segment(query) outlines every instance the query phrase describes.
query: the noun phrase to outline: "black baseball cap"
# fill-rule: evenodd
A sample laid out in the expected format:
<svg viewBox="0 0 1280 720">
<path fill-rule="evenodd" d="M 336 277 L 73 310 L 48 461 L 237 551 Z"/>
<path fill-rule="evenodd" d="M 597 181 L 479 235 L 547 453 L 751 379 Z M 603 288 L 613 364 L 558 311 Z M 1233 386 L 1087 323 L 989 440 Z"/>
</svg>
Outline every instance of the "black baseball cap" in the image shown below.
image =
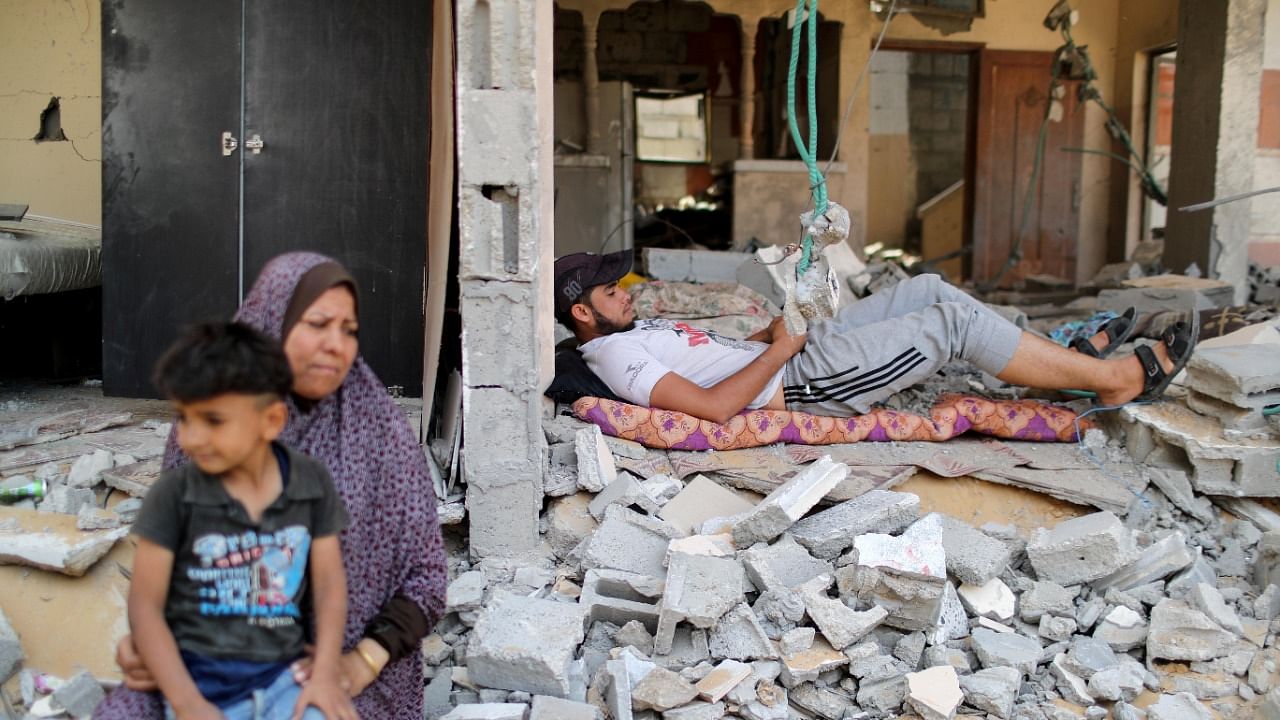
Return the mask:
<svg viewBox="0 0 1280 720">
<path fill-rule="evenodd" d="M 562 256 L 554 262 L 555 309 L 558 316 L 567 314 L 575 301 L 586 291 L 593 287 L 617 281 L 626 275 L 632 268 L 634 258 L 631 249 L 605 254 L 600 254 L 585 252 Z"/>
</svg>

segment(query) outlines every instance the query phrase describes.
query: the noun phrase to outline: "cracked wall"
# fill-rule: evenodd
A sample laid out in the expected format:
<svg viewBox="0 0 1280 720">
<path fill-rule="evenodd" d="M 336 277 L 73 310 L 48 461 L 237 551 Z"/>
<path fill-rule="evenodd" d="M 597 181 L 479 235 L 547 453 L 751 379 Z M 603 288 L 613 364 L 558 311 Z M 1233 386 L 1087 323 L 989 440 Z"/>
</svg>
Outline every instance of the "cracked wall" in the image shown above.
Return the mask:
<svg viewBox="0 0 1280 720">
<path fill-rule="evenodd" d="M 0 106 L 0 202 L 30 204 L 30 213 L 101 225 L 101 17 L 99 0 L 14 0 L 5 4 L 0 32 Z M 41 119 L 53 99 L 57 98 L 58 120 L 67 140 L 35 141 L 42 128 Z"/>
</svg>

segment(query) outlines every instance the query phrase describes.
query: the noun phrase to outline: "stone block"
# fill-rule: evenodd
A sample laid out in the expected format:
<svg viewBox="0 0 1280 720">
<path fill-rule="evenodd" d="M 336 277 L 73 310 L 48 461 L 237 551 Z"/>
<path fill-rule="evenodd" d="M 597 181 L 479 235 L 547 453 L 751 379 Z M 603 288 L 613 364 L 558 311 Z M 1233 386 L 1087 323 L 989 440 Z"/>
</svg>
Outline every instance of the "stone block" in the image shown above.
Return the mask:
<svg viewBox="0 0 1280 720">
<path fill-rule="evenodd" d="M 631 690 L 633 708 L 640 710 L 650 709 L 661 712 L 690 703 L 698 694 L 697 689 L 674 672 L 658 666 L 646 674 Z"/>
<path fill-rule="evenodd" d="M 1019 600 L 1019 615 L 1023 621 L 1036 624 L 1045 613 L 1060 616 L 1071 616 L 1074 611 L 1074 601 L 1077 593 L 1050 581 L 1036 581 L 1029 590 L 1023 592 Z"/>
<path fill-rule="evenodd" d="M 1011 552 L 1006 544 L 953 517 L 940 513 L 932 513 L 925 517 L 936 516 L 942 529 L 942 540 L 948 571 L 963 584 L 982 585 L 995 578 L 1011 561 Z"/>
<path fill-rule="evenodd" d="M 456 142 L 458 147 L 460 185 L 521 187 L 529 185 L 536 178 L 537 144 L 528 141 L 536 135 L 536 113 L 534 93 L 523 91 L 470 89 L 461 94 Z"/>
<path fill-rule="evenodd" d="M 646 265 L 647 276 L 654 279 L 672 282 L 691 282 L 698 283 L 721 282 L 737 282 L 737 268 L 741 263 L 750 259 L 751 254 L 734 252 L 656 248 L 645 248 L 643 252 Z"/>
<path fill-rule="evenodd" d="M 1066 653 L 1057 653 L 1049 665 L 1050 672 L 1056 680 L 1056 689 L 1068 701 L 1083 707 L 1088 707 L 1094 705 L 1094 697 L 1090 694 L 1087 682 L 1068 668 L 1065 663 Z"/>
<path fill-rule="evenodd" d="M 849 657 L 835 650 L 824 638 L 816 638 L 814 644 L 808 649 L 797 654 L 783 657 L 780 679 L 785 687 L 792 688 L 802 683 L 816 681 L 822 673 L 839 668 L 849 663 Z"/>
<path fill-rule="evenodd" d="M 752 667 L 745 663 L 730 659 L 725 659 L 714 670 L 696 684 L 699 696 L 704 700 L 710 703 L 717 703 L 727 695 L 733 688 L 753 674 Z"/>
<path fill-rule="evenodd" d="M 667 654 L 671 647 L 677 622 L 685 622 L 702 629 L 714 627 L 721 616 L 742 602 L 743 568 L 735 559 L 701 555 L 675 554 L 671 558 L 660 608 L 659 618 L 654 647 L 656 654 Z"/>
<path fill-rule="evenodd" d="M 568 697 L 572 690 L 571 668 L 578 646 L 585 640 L 583 611 L 578 605 L 513 595 L 499 591 L 480 614 L 467 645 L 467 668 L 472 681 L 489 687 L 562 697 Z"/>
<path fill-rule="evenodd" d="M 974 707 L 1001 718 L 1007 719 L 1012 717 L 1013 706 L 1016 700 L 1022 681 L 1022 673 L 1013 668 L 1005 666 L 984 669 L 969 675 L 959 677 L 958 681 L 965 697 L 965 702 Z"/>
<path fill-rule="evenodd" d="M 680 536 L 679 531 L 664 522 L 617 506 L 610 506 L 606 511 L 605 518 L 596 531 L 586 542 L 582 550 L 581 564 L 584 569 L 599 568 L 621 570 L 662 579 L 666 577 L 667 571 L 663 564 L 666 556 L 668 542 Z"/>
<path fill-rule="evenodd" d="M 592 705 L 544 695 L 538 695 L 533 697 L 528 720 L 603 720 L 603 716 L 599 709 Z"/>
<path fill-rule="evenodd" d="M 1167 310 L 1181 312 L 1228 307 L 1234 302 L 1234 290 L 1232 285 L 1224 281 L 1165 274 L 1123 281 L 1121 290 L 1102 290 L 1098 296 L 1099 309 L 1119 312 L 1130 306 L 1135 306 L 1141 315 Z"/>
<path fill-rule="evenodd" d="M 789 534 L 785 534 L 771 545 L 758 544 L 740 552 L 738 556 L 744 567 L 748 577 L 758 590 L 794 588 L 820 575 L 833 573 L 832 563 L 815 558 Z"/>
<path fill-rule="evenodd" d="M 538 513 L 542 500 L 541 488 L 535 483 L 528 481 L 499 485 L 486 481 L 471 482 L 482 471 L 468 464 L 466 472 L 468 482 L 466 505 L 469 522 L 469 549 L 472 557 L 526 557 L 538 551 L 539 524 Z"/>
<path fill-rule="evenodd" d="M 906 704 L 916 711 L 923 720 L 951 720 L 964 698 L 955 669 L 950 666 L 939 666 L 906 675 L 907 689 Z"/>
<path fill-rule="evenodd" d="M 593 425 L 576 432 L 574 441 L 578 467 L 578 484 L 581 489 L 593 493 L 599 493 L 616 480 L 618 475 L 614 458 L 606 443 L 599 427 Z M 592 513 L 598 520 L 602 516 Z"/>
<path fill-rule="evenodd" d="M 1174 531 L 1142 550 L 1135 561 L 1124 567 L 1092 583 L 1096 592 L 1103 592 L 1113 588 L 1120 591 L 1125 591 L 1166 577 L 1185 568 L 1193 562 L 1194 558 L 1187 545 L 1185 537 L 1180 531 Z"/>
<path fill-rule="evenodd" d="M 1008 622 L 1013 618 L 1017 604 L 1017 598 L 1005 583 L 998 578 L 993 578 L 982 585 L 962 584 L 957 590 L 958 595 L 965 608 L 971 615 L 986 617 L 1001 622 Z"/>
<path fill-rule="evenodd" d="M 446 591 L 446 612 L 467 612 L 477 610 L 482 606 L 487 585 L 487 580 L 484 572 L 476 570 L 464 573 L 460 575 L 449 584 Z"/>
<path fill-rule="evenodd" d="M 459 187 L 460 266 L 459 277 L 461 281 L 486 280 L 528 283 L 534 283 L 534 271 L 538 258 L 536 209 L 532 194 L 523 186 L 494 183 L 487 186 L 464 184 Z M 499 175 L 519 175 L 521 171 L 502 168 L 492 171 Z"/>
<path fill-rule="evenodd" d="M 1189 385 L 1196 390 L 1244 407 L 1251 406 L 1234 401 L 1236 397 L 1247 400 L 1249 396 L 1280 393 L 1280 363 L 1276 363 L 1276 347 L 1266 344 L 1246 344 L 1218 347 L 1198 348 L 1187 366 L 1187 380 Z"/>
<path fill-rule="evenodd" d="M 734 492 L 699 474 L 687 483 L 682 491 L 664 505 L 657 515 L 685 534 L 695 533 L 705 521 L 714 517 L 735 515 L 749 511 L 754 507 L 751 502 Z"/>
<path fill-rule="evenodd" d="M 1103 642 L 1116 652 L 1125 652 L 1141 646 L 1147 641 L 1149 626 L 1140 614 L 1124 606 L 1119 606 L 1112 609 L 1098 624 L 1093 633 L 1093 638 Z"/>
<path fill-rule="evenodd" d="M 843 567 L 836 573 L 841 595 L 855 595 L 863 605 L 878 605 L 889 611 L 884 623 L 904 630 L 930 630 L 939 619 L 944 591 L 947 581 L 945 555 L 941 542 L 941 527 L 936 518 L 924 518 L 914 524 L 899 537 L 877 534 L 863 534 L 855 539 L 856 565 Z"/>
<path fill-rule="evenodd" d="M 1204 661 L 1225 656 L 1233 650 L 1237 639 L 1235 635 L 1219 626 L 1203 613 L 1182 602 L 1166 599 L 1152 609 L 1147 645 L 1147 657 L 1149 661 L 1159 658 L 1170 660 Z"/>
<path fill-rule="evenodd" d="M 589 504 L 592 497 L 589 493 L 581 492 L 569 496 L 557 498 L 551 501 L 544 516 L 547 530 L 544 537 L 557 559 L 566 560 L 575 548 L 592 534 L 598 528 L 598 524 L 589 511 Z"/>
<path fill-rule="evenodd" d="M 79 457 L 73 462 L 66 479 L 67 486 L 74 488 L 91 488 L 100 482 L 100 474 L 104 471 L 114 467 L 113 457 L 110 451 L 103 449 L 99 449 Z"/>
<path fill-rule="evenodd" d="M 740 547 L 747 547 L 758 542 L 767 542 L 774 539 L 800 519 L 848 475 L 849 469 L 846 464 L 833 462 L 829 456 L 825 456 L 806 466 L 767 496 L 757 505 L 734 523 L 733 532 L 735 543 Z"/>
<path fill-rule="evenodd" d="M 819 558 L 832 559 L 853 545 L 857 536 L 869 533 L 892 534 L 900 532 L 919 518 L 919 496 L 877 489 L 804 518 L 793 525 L 788 531 L 798 542 Z"/>
<path fill-rule="evenodd" d="M 14 673 L 25 657 L 19 637 L 0 607 L 0 683 L 7 681 Z"/>
<path fill-rule="evenodd" d="M 477 703 L 475 704 L 460 704 L 440 720 L 524 720 L 530 706 L 524 703 Z"/>
<path fill-rule="evenodd" d="M 1236 612 L 1225 601 L 1221 592 L 1215 587 L 1206 583 L 1200 583 L 1189 593 L 1188 600 L 1190 605 L 1201 612 L 1216 624 L 1240 637 L 1244 637 L 1244 629 Z"/>
<path fill-rule="evenodd" d="M 615 480 L 598 493 L 589 505 L 589 512 L 598 520 L 602 519 L 606 508 L 611 505 L 618 505 L 629 508 L 641 510 L 651 515 L 655 514 L 660 510 L 660 506 L 655 499 L 644 490 L 638 480 L 629 473 L 624 472 L 618 474 Z"/>
<path fill-rule="evenodd" d="M 583 606 L 587 625 L 603 620 L 620 626 L 632 621 L 641 622 L 651 632 L 656 631 L 658 618 L 658 601 L 663 591 L 663 584 L 661 580 L 629 572 L 604 569 L 590 569 L 586 573 L 578 603 Z"/>
<path fill-rule="evenodd" d="M 1042 647 L 1038 641 L 1016 633 L 1000 633 L 981 627 L 974 630 L 970 640 L 972 648 L 985 669 L 1004 666 L 1014 668 L 1028 676 L 1034 674 L 1041 657 Z"/>
<path fill-rule="evenodd" d="M 90 673 L 82 671 L 69 679 L 53 693 L 53 701 L 70 715 L 75 718 L 89 718 L 97 706 L 105 697 L 105 693 L 98 681 Z"/>
<path fill-rule="evenodd" d="M 536 315 L 538 308 L 534 300 L 535 284 L 523 282 L 500 282 L 469 280 L 461 283 L 460 311 L 462 320 L 463 383 L 468 387 L 497 386 L 519 389 L 536 385 L 538 381 L 537 365 L 528 361 L 537 354 L 538 343 Z"/>
<path fill-rule="evenodd" d="M 768 660 L 778 657 L 777 650 L 750 606 L 743 603 L 738 605 L 721 617 L 709 635 L 709 652 L 712 657 L 743 661 L 756 660 Z"/>
<path fill-rule="evenodd" d="M 1039 528 L 1025 549 L 1038 578 L 1066 585 L 1099 579 L 1127 565 L 1138 556 L 1131 531 L 1112 513 L 1104 511 L 1061 522 L 1051 530 Z"/>
<path fill-rule="evenodd" d="M 884 607 L 875 606 L 866 611 L 859 612 L 849 607 L 842 602 L 827 596 L 826 591 L 833 580 L 829 575 L 822 575 L 800 586 L 799 592 L 804 601 L 807 613 L 829 644 L 836 650 L 842 650 L 859 641 L 877 627 L 889 614 Z"/>
</svg>

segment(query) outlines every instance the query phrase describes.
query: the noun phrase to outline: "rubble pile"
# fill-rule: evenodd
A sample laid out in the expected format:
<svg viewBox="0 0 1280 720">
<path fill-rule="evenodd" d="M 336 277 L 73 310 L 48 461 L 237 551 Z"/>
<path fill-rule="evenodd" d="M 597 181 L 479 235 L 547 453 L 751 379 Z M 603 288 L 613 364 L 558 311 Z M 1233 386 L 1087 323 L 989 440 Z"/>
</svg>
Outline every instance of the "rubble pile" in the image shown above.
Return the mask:
<svg viewBox="0 0 1280 720">
<path fill-rule="evenodd" d="M 824 498 L 850 471 L 827 456 L 803 467 L 756 504 L 701 474 L 685 482 L 661 473 L 642 478 L 647 451 L 566 416 L 546 424 L 553 465 L 542 529 L 553 559 L 452 559 L 456 578 L 448 589 L 448 613 L 426 644 L 428 718 L 708 719 L 954 717 L 961 715 L 1027 720 L 1070 718 L 1279 718 L 1280 528 L 1218 511 L 1214 477 L 1244 475 L 1173 443 L 1158 421 L 1139 416 L 1126 420 L 1131 444 L 1145 428 L 1149 485 L 1123 512 L 1096 511 L 1023 536 L 1014 526 L 971 526 L 957 517 L 925 512 L 914 494 L 879 489 L 827 506 Z M 1123 447 L 1094 429 L 1085 444 L 1089 452 L 1124 453 Z"/>
</svg>

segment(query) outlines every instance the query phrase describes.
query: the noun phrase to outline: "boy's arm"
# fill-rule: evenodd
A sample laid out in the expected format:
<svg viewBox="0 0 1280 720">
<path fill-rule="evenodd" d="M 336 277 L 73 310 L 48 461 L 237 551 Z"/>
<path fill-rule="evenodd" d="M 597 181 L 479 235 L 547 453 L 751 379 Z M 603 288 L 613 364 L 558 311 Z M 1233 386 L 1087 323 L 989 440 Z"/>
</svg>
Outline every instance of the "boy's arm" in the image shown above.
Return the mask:
<svg viewBox="0 0 1280 720">
<path fill-rule="evenodd" d="M 310 679 L 299 696 L 293 718 L 300 718 L 306 707 L 315 706 L 332 720 L 344 720 L 358 717 L 345 690 L 340 687 L 341 676 L 340 661 L 347 610 L 347 589 L 338 535 L 334 534 L 313 538 L 311 545 L 309 563 L 315 620 L 315 647 Z"/>
<path fill-rule="evenodd" d="M 138 653 L 178 717 L 222 717 L 215 707 L 203 698 L 182 661 L 176 641 L 165 619 L 164 611 L 174 560 L 173 551 L 142 537 L 136 536 L 136 549 L 128 600 L 128 615 L 134 643 Z"/>
</svg>

